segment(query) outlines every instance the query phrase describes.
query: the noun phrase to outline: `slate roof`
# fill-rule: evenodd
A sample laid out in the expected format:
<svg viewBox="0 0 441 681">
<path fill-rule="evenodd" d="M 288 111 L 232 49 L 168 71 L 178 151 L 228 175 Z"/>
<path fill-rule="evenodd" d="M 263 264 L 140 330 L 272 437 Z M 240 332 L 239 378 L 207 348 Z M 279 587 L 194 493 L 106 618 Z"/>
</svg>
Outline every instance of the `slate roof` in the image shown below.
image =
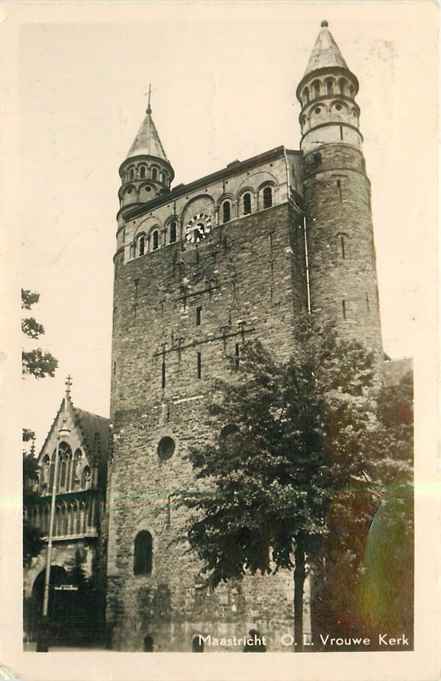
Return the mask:
<svg viewBox="0 0 441 681">
<path fill-rule="evenodd" d="M 73 410 L 75 426 L 80 430 L 88 458 L 90 462 L 99 466 L 105 464 L 110 453 L 111 447 L 111 440 L 110 419 L 103 417 L 75 407 L 69 398 L 69 408 Z M 64 411 L 65 398 L 63 398 L 40 451 L 38 458 L 40 458 L 53 431 L 61 413 Z"/>
<path fill-rule="evenodd" d="M 76 424 L 79 428 L 83 436 L 87 451 L 92 462 L 98 464 L 104 462 L 107 458 L 110 448 L 111 437 L 110 428 L 110 419 L 94 414 L 78 408 L 74 407 Z"/>
<path fill-rule="evenodd" d="M 303 77 L 316 70 L 328 67 L 341 67 L 349 70 L 337 44 L 334 39 L 328 27 L 328 23 L 323 20 L 319 34 L 315 43 Z"/>
<path fill-rule="evenodd" d="M 127 155 L 127 159 L 141 155 L 147 155 L 159 158 L 169 163 L 151 114 L 151 109 L 148 107 L 145 117 L 133 142 Z"/>
</svg>

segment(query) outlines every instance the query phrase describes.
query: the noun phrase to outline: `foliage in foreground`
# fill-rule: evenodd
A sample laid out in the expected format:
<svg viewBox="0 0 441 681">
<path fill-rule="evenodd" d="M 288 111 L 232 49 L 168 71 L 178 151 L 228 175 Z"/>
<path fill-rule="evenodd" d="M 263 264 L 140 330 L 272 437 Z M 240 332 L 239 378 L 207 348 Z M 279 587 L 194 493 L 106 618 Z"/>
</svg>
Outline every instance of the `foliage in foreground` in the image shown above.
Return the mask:
<svg viewBox="0 0 441 681">
<path fill-rule="evenodd" d="M 232 381 L 217 381 L 206 421 L 215 438 L 207 445 L 193 448 L 189 456 L 199 489 L 181 493 L 180 503 L 192 511 L 187 529 L 190 546 L 198 554 L 211 585 L 257 572 L 272 574 L 284 567 L 294 572 L 295 638 L 302 641 L 301 616 L 305 570 L 314 569 L 319 587 L 316 591 L 318 617 L 354 629 L 362 627 L 357 601 L 366 537 L 373 517 L 392 484 L 406 484 L 410 474 L 409 448 L 402 427 L 390 422 L 389 399 L 383 393 L 377 401 L 375 357 L 356 342 L 339 340 L 330 328 L 313 335 L 305 324 L 303 343 L 306 353 L 293 356 L 287 363 L 278 363 L 259 342 L 243 346 L 239 372 Z"/>
</svg>

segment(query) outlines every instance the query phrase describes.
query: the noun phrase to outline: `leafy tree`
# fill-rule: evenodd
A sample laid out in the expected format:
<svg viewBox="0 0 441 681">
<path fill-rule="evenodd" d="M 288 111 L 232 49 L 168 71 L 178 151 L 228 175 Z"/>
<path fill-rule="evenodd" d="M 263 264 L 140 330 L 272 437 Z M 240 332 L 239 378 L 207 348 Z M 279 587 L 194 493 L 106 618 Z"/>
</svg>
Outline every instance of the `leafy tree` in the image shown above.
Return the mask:
<svg viewBox="0 0 441 681">
<path fill-rule="evenodd" d="M 22 350 L 22 371 L 24 375 L 31 375 L 37 379 L 43 378 L 47 376 L 54 376 L 58 363 L 51 353 L 44 351 L 40 348 L 36 348 L 26 351 Z M 30 316 L 22 318 L 22 330 L 25 336 L 34 340 L 38 340 L 45 331 L 43 325 Z M 32 306 L 39 302 L 39 294 L 27 289 L 22 289 L 21 294 L 21 304 L 22 310 L 31 310 Z"/>
<path fill-rule="evenodd" d="M 379 427 L 376 432 L 373 447 L 383 455 L 379 457 L 380 473 L 386 483 L 381 504 L 371 524 L 363 558 L 363 571 L 359 586 L 361 616 L 370 631 L 391 631 L 406 632 L 413 641 L 413 572 L 414 550 L 413 503 L 413 378 L 410 371 L 397 385 L 386 386 L 380 395 L 378 402 Z"/>
<path fill-rule="evenodd" d="M 37 495 L 34 488 L 37 481 L 38 483 L 38 463 L 35 457 L 32 445 L 29 451 L 23 450 L 23 502 L 26 504 L 33 501 Z M 23 566 L 30 566 L 32 558 L 38 555 L 43 547 L 40 530 L 32 526 L 29 520 L 23 518 Z M 35 434 L 31 431 L 27 429 L 23 429 L 23 442 L 34 442 Z"/>
<path fill-rule="evenodd" d="M 376 357 L 356 341 L 340 340 L 330 327 L 314 333 L 305 321 L 299 333 L 302 353 L 298 352 L 286 363 L 277 362 L 260 343 L 246 344 L 243 349 L 237 379 L 232 381 L 217 380 L 214 387 L 214 397 L 208 409 L 207 424 L 214 436 L 211 442 L 193 448 L 188 455 L 199 483 L 198 490 L 181 492 L 178 503 L 191 510 L 187 528 L 190 546 L 202 560 L 211 585 L 257 572 L 272 574 L 284 567 L 294 572 L 294 635 L 298 651 L 303 649 L 303 591 L 308 565 L 315 566 L 320 580 L 325 579 L 328 566 L 345 559 L 349 570 L 359 563 L 363 547 L 353 544 L 352 536 L 364 536 L 384 491 L 384 471 L 395 467 L 371 447 L 372 435 L 378 428 L 376 393 Z"/>
<path fill-rule="evenodd" d="M 24 444 L 23 453 L 23 502 L 28 503 L 35 494 L 33 489 L 38 479 L 38 463 L 35 457 L 34 449 L 35 433 L 28 428 L 24 428 L 22 440 Z M 37 379 L 43 378 L 47 376 L 54 376 L 58 363 L 51 353 L 43 351 L 40 347 L 22 351 L 22 372 L 24 376 L 32 376 Z M 33 527 L 28 520 L 23 519 L 23 557 L 24 565 L 29 565 L 33 557 L 39 554 L 43 546 L 39 529 Z M 43 326 L 31 316 L 23 316 L 21 324 L 22 332 L 28 339 L 38 340 L 45 331 Z M 21 289 L 21 305 L 22 311 L 30 311 L 39 300 L 39 294 L 27 289 Z M 25 443 L 32 443 L 30 450 Z"/>
</svg>

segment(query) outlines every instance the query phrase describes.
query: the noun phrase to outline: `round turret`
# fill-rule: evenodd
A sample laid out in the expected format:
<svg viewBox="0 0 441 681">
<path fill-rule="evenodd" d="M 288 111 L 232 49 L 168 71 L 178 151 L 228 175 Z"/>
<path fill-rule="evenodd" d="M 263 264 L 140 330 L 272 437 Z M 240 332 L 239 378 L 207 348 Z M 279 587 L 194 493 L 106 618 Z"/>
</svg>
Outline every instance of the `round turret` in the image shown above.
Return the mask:
<svg viewBox="0 0 441 681">
<path fill-rule="evenodd" d="M 358 89 L 358 79 L 349 69 L 328 27 L 328 22 L 323 20 L 319 35 L 315 44 L 304 75 L 297 88 L 296 95 L 302 107 L 299 119 L 302 134 L 301 149 L 306 153 L 323 144 L 335 142 L 345 142 L 360 148 L 362 141 L 362 136 L 359 130 L 359 119 L 360 111 L 355 99 Z"/>
<path fill-rule="evenodd" d="M 304 155 L 304 200 L 308 247 L 309 284 L 311 312 L 319 320 L 331 322 L 337 330 L 340 337 L 356 339 L 375 352 L 380 364 L 383 357 L 374 242 L 371 209 L 371 191 L 361 147 L 362 136 L 359 130 L 359 108 L 353 99 L 358 91 L 358 80 L 348 67 L 327 26 L 327 22 L 322 22 L 322 26 L 303 77 L 297 89 L 297 96 L 302 106 L 300 117 L 302 129 L 301 147 Z"/>
<path fill-rule="evenodd" d="M 174 170 L 167 158 L 152 117 L 152 110 L 149 102 L 145 117 L 125 160 L 118 169 L 121 180 L 121 186 L 118 193 L 120 202 L 120 209 L 144 204 L 152 200 L 160 194 L 170 191 L 170 185 L 174 178 Z"/>
</svg>

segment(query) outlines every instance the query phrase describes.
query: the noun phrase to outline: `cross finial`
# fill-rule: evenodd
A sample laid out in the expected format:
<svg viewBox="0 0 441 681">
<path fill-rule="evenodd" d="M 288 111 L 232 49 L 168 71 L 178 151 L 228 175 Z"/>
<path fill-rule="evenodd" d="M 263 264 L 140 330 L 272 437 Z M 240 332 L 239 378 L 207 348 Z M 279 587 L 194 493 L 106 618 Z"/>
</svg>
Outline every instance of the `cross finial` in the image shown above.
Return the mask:
<svg viewBox="0 0 441 681">
<path fill-rule="evenodd" d="M 146 112 L 146 113 L 150 114 L 152 113 L 151 104 L 151 82 L 149 83 L 148 94 L 148 106 Z"/>
<path fill-rule="evenodd" d="M 65 382 L 66 390 L 66 397 L 70 397 L 71 388 L 72 384 L 72 379 L 70 375 L 68 375 Z"/>
</svg>

